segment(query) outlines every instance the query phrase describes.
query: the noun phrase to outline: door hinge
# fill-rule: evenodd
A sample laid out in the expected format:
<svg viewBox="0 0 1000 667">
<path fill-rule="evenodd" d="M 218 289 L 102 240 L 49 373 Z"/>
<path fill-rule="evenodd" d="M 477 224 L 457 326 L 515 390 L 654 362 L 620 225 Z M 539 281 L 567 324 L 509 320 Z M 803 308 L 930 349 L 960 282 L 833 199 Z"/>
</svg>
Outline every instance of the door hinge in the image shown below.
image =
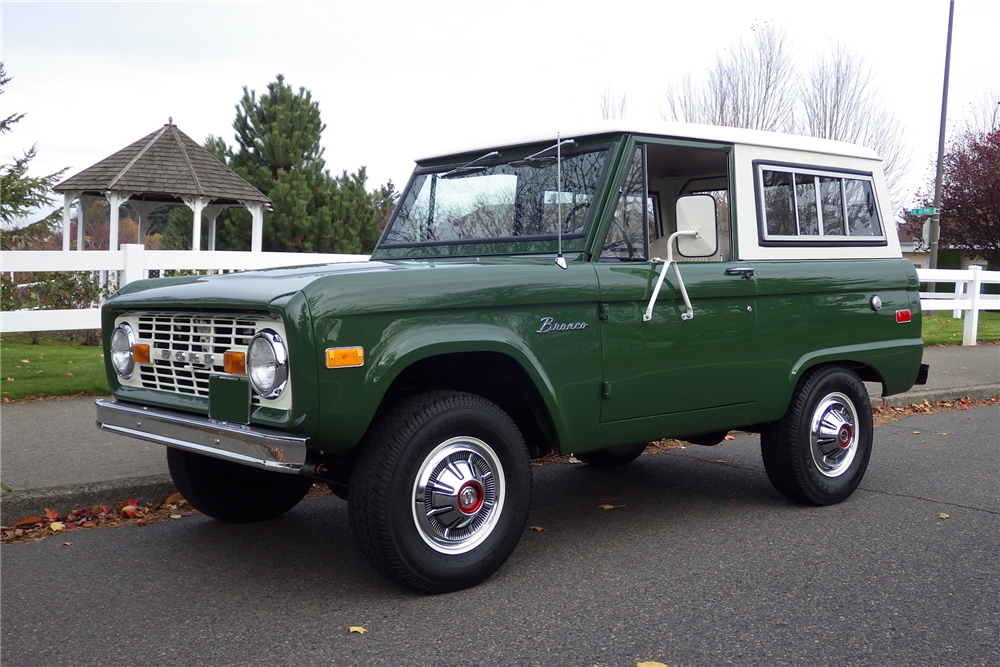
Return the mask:
<svg viewBox="0 0 1000 667">
<path fill-rule="evenodd" d="M 611 385 L 610 381 L 603 381 L 601 387 L 601 392 L 602 398 L 611 398 L 612 394 L 611 393 Z"/>
<path fill-rule="evenodd" d="M 599 304 L 599 319 L 602 321 L 608 321 L 610 316 L 610 311 L 609 304 L 603 302 Z"/>
</svg>

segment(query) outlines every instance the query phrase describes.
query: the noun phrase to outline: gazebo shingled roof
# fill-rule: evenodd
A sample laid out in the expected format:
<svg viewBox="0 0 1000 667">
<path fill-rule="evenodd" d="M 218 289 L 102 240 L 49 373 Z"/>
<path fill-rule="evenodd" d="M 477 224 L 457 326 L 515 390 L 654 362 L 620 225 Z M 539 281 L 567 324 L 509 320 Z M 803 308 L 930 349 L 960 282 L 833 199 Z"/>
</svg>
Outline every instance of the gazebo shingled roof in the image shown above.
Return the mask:
<svg viewBox="0 0 1000 667">
<path fill-rule="evenodd" d="M 107 198 L 112 208 L 111 223 L 115 250 L 117 246 L 117 207 L 128 201 L 140 214 L 140 230 L 144 213 L 158 204 L 187 205 L 194 210 L 194 249 L 200 249 L 201 212 L 208 213 L 210 220 L 209 249 L 214 249 L 214 217 L 223 207 L 244 206 L 251 210 L 254 218 L 252 250 L 260 250 L 262 231 L 262 208 L 270 204 L 270 199 L 240 177 L 172 123 L 171 119 L 166 125 L 108 157 L 56 185 L 53 190 L 64 195 L 64 249 L 69 250 L 69 205 L 75 198 L 86 196 Z M 81 240 L 82 224 L 77 231 Z M 78 250 L 83 243 L 78 240 Z"/>
<path fill-rule="evenodd" d="M 210 196 L 216 203 L 237 205 L 245 201 L 271 203 L 268 198 L 240 177 L 171 122 L 154 132 L 60 183 L 52 189 L 56 192 L 79 192 L 101 196 L 108 190 L 133 192 L 139 200 L 181 203 L 181 195 Z"/>
</svg>

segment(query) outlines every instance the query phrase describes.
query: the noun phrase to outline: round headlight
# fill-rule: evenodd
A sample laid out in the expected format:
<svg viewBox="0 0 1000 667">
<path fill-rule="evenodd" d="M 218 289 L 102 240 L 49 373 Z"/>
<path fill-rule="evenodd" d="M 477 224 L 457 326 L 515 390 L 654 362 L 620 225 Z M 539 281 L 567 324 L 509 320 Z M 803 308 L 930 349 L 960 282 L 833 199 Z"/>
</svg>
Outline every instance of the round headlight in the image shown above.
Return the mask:
<svg viewBox="0 0 1000 667">
<path fill-rule="evenodd" d="M 283 391 L 288 377 L 287 354 L 284 344 L 279 335 L 272 330 L 266 329 L 257 333 L 252 339 L 248 347 L 247 356 L 247 372 L 254 390 L 263 398 L 275 398 Z"/>
<path fill-rule="evenodd" d="M 121 323 L 113 332 L 110 343 L 110 351 L 112 364 L 119 376 L 126 380 L 133 375 L 135 365 L 132 348 L 135 342 L 134 332 L 128 323 Z"/>
</svg>

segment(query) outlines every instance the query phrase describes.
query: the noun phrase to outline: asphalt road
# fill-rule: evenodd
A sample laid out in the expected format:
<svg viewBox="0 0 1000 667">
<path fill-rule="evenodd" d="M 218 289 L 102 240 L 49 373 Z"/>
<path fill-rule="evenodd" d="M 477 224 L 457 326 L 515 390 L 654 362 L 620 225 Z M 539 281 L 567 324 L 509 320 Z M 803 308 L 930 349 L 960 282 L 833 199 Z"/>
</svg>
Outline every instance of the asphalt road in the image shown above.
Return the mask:
<svg viewBox="0 0 1000 667">
<path fill-rule="evenodd" d="M 640 660 L 657 660 L 673 667 L 724 665 L 779 665 L 849 667 L 857 665 L 1000 665 L 1000 479 L 997 456 L 1000 409 L 987 408 L 909 418 L 878 428 L 871 467 L 861 489 L 844 504 L 823 509 L 793 505 L 774 493 L 764 474 L 755 437 L 746 435 L 716 448 L 695 447 L 642 458 L 623 469 L 599 471 L 578 464 L 537 468 L 531 523 L 545 532 L 527 531 L 512 558 L 493 578 L 473 589 L 439 597 L 413 594 L 385 582 L 363 561 L 350 536 L 345 503 L 333 497 L 306 501 L 280 520 L 252 525 L 224 525 L 200 516 L 145 527 L 96 530 L 2 547 L 2 662 L 4 667 L 73 665 L 296 665 L 557 665 L 630 667 Z M 367 634 L 348 634 L 351 625 L 365 625 Z"/>
</svg>

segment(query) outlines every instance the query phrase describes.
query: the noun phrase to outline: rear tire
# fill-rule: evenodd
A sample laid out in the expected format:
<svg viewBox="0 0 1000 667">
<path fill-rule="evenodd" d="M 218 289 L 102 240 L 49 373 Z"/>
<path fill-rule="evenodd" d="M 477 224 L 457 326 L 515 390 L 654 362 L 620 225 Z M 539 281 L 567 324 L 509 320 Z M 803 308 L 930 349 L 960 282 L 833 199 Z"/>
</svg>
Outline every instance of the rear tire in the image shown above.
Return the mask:
<svg viewBox="0 0 1000 667">
<path fill-rule="evenodd" d="M 175 448 L 167 448 L 168 469 L 179 492 L 197 510 L 217 520 L 233 523 L 243 523 L 273 519 L 287 512 L 300 502 L 312 486 L 312 480 L 295 475 L 269 471 Z"/>
<path fill-rule="evenodd" d="M 352 527 L 362 552 L 375 568 L 396 582 L 421 591 L 437 593 L 462 589 L 480 583 L 501 567 L 517 545 L 527 520 L 531 494 L 531 469 L 525 442 L 513 421 L 500 408 L 480 396 L 454 391 L 432 391 L 406 399 L 391 408 L 369 432 L 361 445 L 349 488 L 349 509 Z"/>
<path fill-rule="evenodd" d="M 873 427 L 871 407 L 867 391 L 859 377 L 845 365 L 822 366 L 801 382 L 783 419 L 762 431 L 761 442 L 763 462 L 769 478 L 776 489 L 790 499 L 807 504 L 826 505 L 838 503 L 849 497 L 861 483 L 868 465 L 872 447 Z"/>
<path fill-rule="evenodd" d="M 591 466 L 598 467 L 615 467 L 625 465 L 633 461 L 641 455 L 648 443 L 635 443 L 637 444 L 622 445 L 607 449 L 573 454 L 577 459 Z"/>
</svg>

